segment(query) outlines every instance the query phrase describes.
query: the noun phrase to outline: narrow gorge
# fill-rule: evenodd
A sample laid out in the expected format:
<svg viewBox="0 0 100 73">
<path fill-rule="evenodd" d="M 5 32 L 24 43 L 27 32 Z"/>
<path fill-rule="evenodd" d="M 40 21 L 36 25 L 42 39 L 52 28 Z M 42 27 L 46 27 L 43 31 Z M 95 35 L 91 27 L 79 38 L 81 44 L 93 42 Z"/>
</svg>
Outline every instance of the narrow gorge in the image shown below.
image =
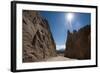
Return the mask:
<svg viewBox="0 0 100 73">
<path fill-rule="evenodd" d="M 64 50 L 62 51 L 61 47 L 59 51 L 57 51 L 57 49 L 56 45 L 57 45 L 53 36 L 50 28 L 50 24 L 46 18 L 44 18 L 41 16 L 39 11 L 27 10 L 23 10 L 22 15 L 22 33 L 23 33 L 22 35 L 23 39 L 22 37 L 23 48 L 22 55 L 23 59 L 22 60 L 24 63 L 31 62 L 49 61 L 63 61 L 76 60 L 87 59 L 91 59 L 91 26 L 89 25 L 87 25 L 81 28 L 77 31 L 70 32 L 69 30 L 66 32 L 64 33 L 67 33 L 66 41 Z M 57 31 L 59 34 L 60 29 L 59 31 Z M 59 37 L 59 35 L 56 36 Z"/>
</svg>

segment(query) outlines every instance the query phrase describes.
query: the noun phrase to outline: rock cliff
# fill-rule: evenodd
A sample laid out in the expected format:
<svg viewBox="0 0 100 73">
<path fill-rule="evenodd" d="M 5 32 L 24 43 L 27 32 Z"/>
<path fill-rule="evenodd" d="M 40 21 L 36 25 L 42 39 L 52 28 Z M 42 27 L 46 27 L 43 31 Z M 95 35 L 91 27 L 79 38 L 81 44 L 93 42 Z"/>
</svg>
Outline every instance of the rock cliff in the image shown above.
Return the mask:
<svg viewBox="0 0 100 73">
<path fill-rule="evenodd" d="M 22 19 L 23 29 L 22 27 L 23 31 L 23 62 L 37 62 L 43 60 L 43 59 L 56 56 L 56 46 L 54 40 L 52 36 L 48 22 L 48 21 L 40 16 L 39 12 L 35 11 L 27 10 L 23 10 Z"/>
<path fill-rule="evenodd" d="M 86 26 L 82 28 L 78 31 L 73 31 L 73 33 L 70 33 L 68 30 L 68 35 L 66 43 L 66 49 L 64 55 L 66 57 L 77 59 L 90 59 L 91 57 L 91 29 L 90 25 L 86 25 Z"/>
</svg>

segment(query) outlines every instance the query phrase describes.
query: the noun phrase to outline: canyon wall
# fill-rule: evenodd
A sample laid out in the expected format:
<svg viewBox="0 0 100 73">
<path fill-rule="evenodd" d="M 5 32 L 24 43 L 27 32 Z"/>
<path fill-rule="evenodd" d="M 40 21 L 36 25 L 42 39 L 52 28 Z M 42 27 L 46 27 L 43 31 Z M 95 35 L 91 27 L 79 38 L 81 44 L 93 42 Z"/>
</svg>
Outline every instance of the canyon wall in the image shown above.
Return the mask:
<svg viewBox="0 0 100 73">
<path fill-rule="evenodd" d="M 41 17 L 42 16 L 38 13 L 40 12 L 28 10 L 23 10 L 22 19 L 22 28 L 23 26 L 22 30 L 23 28 L 22 34 L 23 32 L 23 41 L 22 39 L 23 43 L 23 62 L 37 62 L 43 60 L 43 59 L 56 56 L 56 46 L 50 30 L 49 24 L 47 20 Z"/>
<path fill-rule="evenodd" d="M 86 25 L 86 26 L 82 28 L 78 31 L 73 31 L 73 33 L 70 33 L 68 30 L 68 34 L 66 44 L 66 49 L 64 55 L 66 57 L 77 59 L 90 59 L 91 57 L 91 28 L 90 30 L 91 26 L 90 25 Z"/>
</svg>

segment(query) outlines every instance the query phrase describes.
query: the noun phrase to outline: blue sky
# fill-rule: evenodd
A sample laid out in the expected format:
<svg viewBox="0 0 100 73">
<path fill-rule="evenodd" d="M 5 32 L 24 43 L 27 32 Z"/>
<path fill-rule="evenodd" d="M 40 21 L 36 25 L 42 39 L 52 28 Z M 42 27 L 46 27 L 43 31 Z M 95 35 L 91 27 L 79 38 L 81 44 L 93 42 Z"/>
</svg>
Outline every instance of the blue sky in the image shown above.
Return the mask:
<svg viewBox="0 0 100 73">
<path fill-rule="evenodd" d="M 71 13 L 75 16 L 73 16 L 73 20 L 71 21 L 71 25 L 70 27 L 69 22 L 67 18 L 67 17 L 70 12 L 56 12 L 44 11 L 40 11 L 40 15 L 44 18 L 48 20 L 49 25 L 54 39 L 56 44 L 57 49 L 64 48 L 65 46 L 66 41 L 67 37 L 67 31 L 70 30 L 68 31 L 73 32 L 73 30 L 77 30 L 78 32 L 78 30 L 86 25 L 92 24 L 91 23 L 91 14 L 89 13 L 73 13 L 75 12 Z"/>
</svg>

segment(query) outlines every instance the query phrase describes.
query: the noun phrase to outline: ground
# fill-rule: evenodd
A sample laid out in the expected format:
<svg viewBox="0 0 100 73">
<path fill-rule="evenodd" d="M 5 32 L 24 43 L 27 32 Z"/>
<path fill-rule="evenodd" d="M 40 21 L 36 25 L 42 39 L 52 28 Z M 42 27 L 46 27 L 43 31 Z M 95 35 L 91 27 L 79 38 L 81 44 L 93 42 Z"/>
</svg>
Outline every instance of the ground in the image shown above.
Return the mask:
<svg viewBox="0 0 100 73">
<path fill-rule="evenodd" d="M 65 61 L 74 60 L 76 59 L 72 59 L 61 56 L 56 56 L 58 57 L 52 57 L 44 60 L 47 61 Z"/>
</svg>

